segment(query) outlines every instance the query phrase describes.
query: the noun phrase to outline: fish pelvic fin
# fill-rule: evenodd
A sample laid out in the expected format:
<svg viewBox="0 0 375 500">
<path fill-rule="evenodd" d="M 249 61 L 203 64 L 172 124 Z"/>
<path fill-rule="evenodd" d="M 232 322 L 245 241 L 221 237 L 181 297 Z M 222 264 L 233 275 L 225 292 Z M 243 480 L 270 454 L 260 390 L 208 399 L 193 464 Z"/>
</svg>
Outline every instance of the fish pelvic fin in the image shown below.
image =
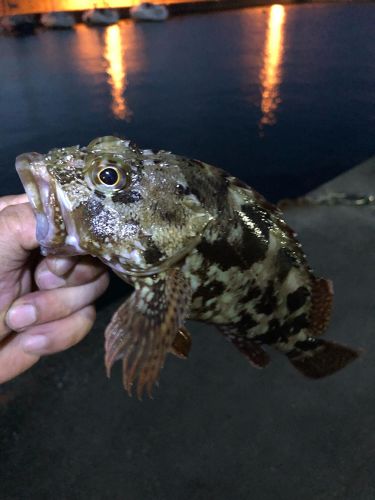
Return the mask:
<svg viewBox="0 0 375 500">
<path fill-rule="evenodd" d="M 308 337 L 305 341 L 296 343 L 294 349 L 290 352 L 286 354 L 293 366 L 305 376 L 314 379 L 321 378 L 330 375 L 343 368 L 349 363 L 359 357 L 360 352 L 346 346 L 330 341 L 319 339 L 312 337 Z"/>
<path fill-rule="evenodd" d="M 125 303 L 121 305 L 114 315 L 105 332 L 105 364 L 108 377 L 115 361 L 121 359 L 123 364 L 123 386 L 130 396 L 133 384 L 137 380 L 137 395 L 140 400 L 145 388 L 150 398 L 154 384 L 158 381 L 159 375 L 168 352 L 173 351 L 173 344 L 187 314 L 189 309 L 192 291 L 188 282 L 179 269 L 174 268 L 155 276 L 142 279 L 137 282 L 135 291 Z M 187 355 L 188 349 L 180 344 L 179 350 Z"/>
<path fill-rule="evenodd" d="M 229 326 L 220 325 L 219 330 L 226 338 L 229 341 L 246 357 L 253 367 L 258 368 L 264 368 L 269 364 L 270 360 L 268 353 L 264 351 L 260 344 L 248 339 L 241 335 L 238 335 L 236 328 L 232 328 Z"/>
<path fill-rule="evenodd" d="M 176 356 L 182 359 L 187 359 L 191 348 L 192 340 L 191 335 L 185 327 L 180 327 L 175 336 L 174 340 L 170 349 L 170 352 Z"/>
<path fill-rule="evenodd" d="M 314 336 L 319 336 L 323 334 L 327 328 L 330 320 L 333 302 L 333 286 L 332 281 L 321 278 L 316 278 L 313 283 L 310 316 L 310 330 Z"/>
</svg>

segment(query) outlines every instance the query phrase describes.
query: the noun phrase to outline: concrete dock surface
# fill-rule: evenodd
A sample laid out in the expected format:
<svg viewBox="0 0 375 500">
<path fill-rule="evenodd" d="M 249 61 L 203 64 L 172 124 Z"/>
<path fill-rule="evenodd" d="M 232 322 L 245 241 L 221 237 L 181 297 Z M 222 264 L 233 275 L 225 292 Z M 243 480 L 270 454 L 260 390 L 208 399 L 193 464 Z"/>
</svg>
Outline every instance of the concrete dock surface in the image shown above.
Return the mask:
<svg viewBox="0 0 375 500">
<path fill-rule="evenodd" d="M 361 359 L 331 377 L 316 381 L 304 379 L 280 354 L 272 353 L 272 363 L 264 370 L 253 369 L 242 355 L 212 328 L 196 323 L 189 324 L 194 339 L 190 358 L 185 362 L 169 355 L 153 400 L 129 398 L 121 387 L 120 366 L 116 366 L 110 380 L 106 379 L 103 361 L 103 331 L 111 315 L 122 300 L 119 282 L 114 282 L 112 290 L 101 302 L 97 323 L 88 338 L 70 351 L 44 359 L 32 370 L 0 388 L 0 500 L 47 499 L 90 500 L 94 499 L 145 500 L 319 500 L 346 499 L 369 500 L 375 497 L 375 206 L 320 206 L 290 207 L 285 217 L 297 232 L 316 275 L 333 279 L 335 291 L 334 313 L 326 337 L 364 350 Z M 317 189 L 313 195 L 331 192 L 347 192 L 353 194 L 375 194 L 375 157 Z"/>
</svg>

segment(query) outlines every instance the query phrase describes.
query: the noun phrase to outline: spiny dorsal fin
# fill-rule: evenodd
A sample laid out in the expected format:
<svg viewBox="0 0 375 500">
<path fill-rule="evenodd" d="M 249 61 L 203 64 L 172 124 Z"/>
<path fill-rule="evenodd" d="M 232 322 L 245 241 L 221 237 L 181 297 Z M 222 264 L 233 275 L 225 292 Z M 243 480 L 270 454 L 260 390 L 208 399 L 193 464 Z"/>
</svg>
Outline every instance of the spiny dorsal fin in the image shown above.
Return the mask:
<svg viewBox="0 0 375 500">
<path fill-rule="evenodd" d="M 157 381 L 167 353 L 170 352 L 177 333 L 181 327 L 188 312 L 191 296 L 190 286 L 180 270 L 173 268 L 154 277 L 149 277 L 139 281 L 135 291 L 131 296 L 116 312 L 106 330 L 105 335 L 106 339 L 105 346 L 106 352 L 105 361 L 108 377 L 114 361 L 123 358 L 123 381 L 124 387 L 131 395 L 132 385 L 137 378 L 137 394 L 140 399 L 145 387 L 150 397 L 153 385 Z"/>
<path fill-rule="evenodd" d="M 310 330 L 312 335 L 319 336 L 323 334 L 328 326 L 330 320 L 333 301 L 333 286 L 332 281 L 320 278 L 316 278 L 313 283 L 312 292 L 312 298 L 310 316 Z"/>
</svg>

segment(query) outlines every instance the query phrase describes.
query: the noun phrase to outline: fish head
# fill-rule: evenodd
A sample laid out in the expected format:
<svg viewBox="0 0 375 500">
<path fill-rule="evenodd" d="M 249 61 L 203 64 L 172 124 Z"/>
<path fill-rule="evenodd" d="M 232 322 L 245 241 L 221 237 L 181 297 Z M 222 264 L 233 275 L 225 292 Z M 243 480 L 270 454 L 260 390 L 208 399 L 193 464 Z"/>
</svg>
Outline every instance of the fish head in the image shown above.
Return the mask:
<svg viewBox="0 0 375 500">
<path fill-rule="evenodd" d="M 35 212 L 37 223 L 37 236 L 43 255 L 66 255 L 89 254 L 98 257 L 119 273 L 134 275 L 149 275 L 160 272 L 182 259 L 198 244 L 207 225 L 213 218 L 192 193 L 179 167 L 178 157 L 162 151 L 155 153 L 150 150 L 140 150 L 129 141 L 109 136 L 96 139 L 83 149 L 78 146 L 55 149 L 46 154 L 26 153 L 17 157 L 16 168 Z"/>
</svg>

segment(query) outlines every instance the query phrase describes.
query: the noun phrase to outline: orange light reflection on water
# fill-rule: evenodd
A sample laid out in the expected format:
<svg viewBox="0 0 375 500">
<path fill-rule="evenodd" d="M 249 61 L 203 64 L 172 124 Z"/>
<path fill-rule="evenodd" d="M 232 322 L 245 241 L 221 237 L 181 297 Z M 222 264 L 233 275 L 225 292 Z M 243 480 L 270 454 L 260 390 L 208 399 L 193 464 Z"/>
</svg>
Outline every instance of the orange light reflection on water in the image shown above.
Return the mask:
<svg viewBox="0 0 375 500">
<path fill-rule="evenodd" d="M 101 35 L 99 31 L 91 28 L 84 24 L 80 23 L 75 26 L 75 35 L 77 39 L 77 42 L 74 47 L 76 55 L 75 60 L 78 65 L 88 74 L 95 76 L 98 72 L 98 68 L 100 68 L 100 63 L 102 48 Z"/>
<path fill-rule="evenodd" d="M 75 32 L 77 39 L 76 49 L 77 53 L 76 61 L 84 72 L 92 77 L 91 83 L 99 88 L 102 84 L 102 79 L 105 75 L 111 94 L 111 112 L 115 118 L 129 120 L 132 115 L 124 95 L 127 85 L 127 74 L 129 69 L 137 69 L 138 65 L 142 64 L 142 57 L 140 57 L 139 52 L 134 33 L 136 29 L 133 25 L 134 23 L 121 22 L 120 24 L 112 25 L 100 30 L 88 27 L 83 24 L 77 24 Z M 137 64 L 133 64 L 133 59 L 137 59 Z M 128 57 L 130 64 L 127 64 Z"/>
<path fill-rule="evenodd" d="M 104 57 L 107 62 L 107 67 L 108 81 L 111 88 L 112 100 L 112 104 L 111 108 L 114 116 L 119 119 L 123 119 L 130 118 L 131 114 L 130 110 L 127 107 L 124 96 L 124 92 L 126 88 L 126 69 L 124 48 L 122 43 L 120 27 L 117 25 L 113 25 L 106 28 L 105 33 L 105 42 Z"/>
<path fill-rule="evenodd" d="M 282 75 L 281 68 L 284 46 L 285 6 L 275 4 L 271 6 L 269 14 L 263 60 L 263 66 L 260 73 L 261 91 L 261 106 L 262 116 L 259 124 L 261 129 L 266 125 L 274 125 L 276 122 L 276 111 L 281 101 L 279 87 L 282 80 Z"/>
</svg>

